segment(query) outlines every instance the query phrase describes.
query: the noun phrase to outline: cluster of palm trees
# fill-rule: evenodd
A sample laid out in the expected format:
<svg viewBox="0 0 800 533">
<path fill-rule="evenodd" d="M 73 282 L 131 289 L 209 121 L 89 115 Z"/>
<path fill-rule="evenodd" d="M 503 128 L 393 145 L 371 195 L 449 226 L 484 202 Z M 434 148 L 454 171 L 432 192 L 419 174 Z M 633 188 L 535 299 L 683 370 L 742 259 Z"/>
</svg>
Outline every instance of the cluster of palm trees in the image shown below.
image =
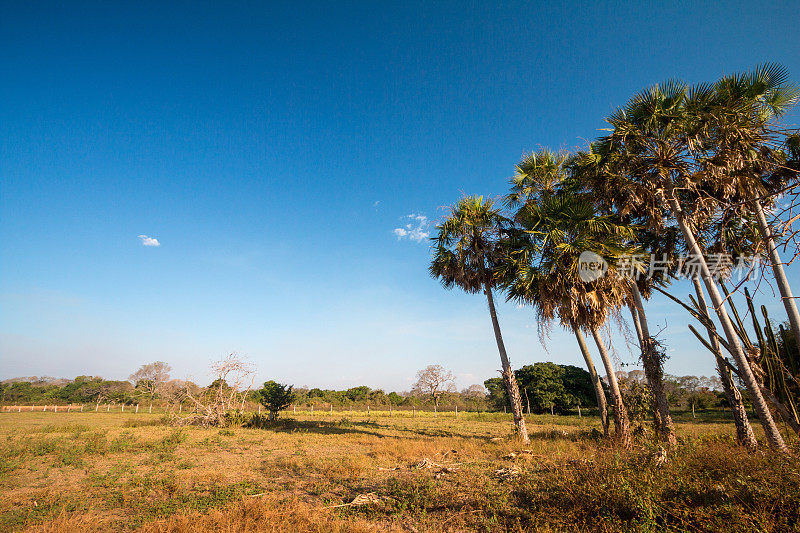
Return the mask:
<svg viewBox="0 0 800 533">
<path fill-rule="evenodd" d="M 783 452 L 788 450 L 774 417 L 776 407 L 752 353 L 746 351 L 728 312 L 724 285 L 710 258 L 713 254 L 735 258 L 762 257 L 769 261 L 795 339 L 800 339 L 800 316 L 785 273 L 772 213 L 789 191 L 796 191 L 800 169 L 800 135 L 782 124 L 781 119 L 798 101 L 800 89 L 788 83 L 787 73 L 780 65 L 766 64 L 746 73 L 727 75 L 715 82 L 692 86 L 674 80 L 643 90 L 606 119 L 610 127 L 585 149 L 570 153 L 542 150 L 525 156 L 517 166 L 508 195 L 499 201 L 472 196 L 462 198 L 437 228 L 429 271 L 446 286 L 486 295 L 517 432 L 524 442 L 528 439 L 518 388 L 502 339 L 494 303 L 495 292 L 503 292 L 507 299 L 533 307 L 542 333 L 556 322 L 574 333 L 593 380 L 604 433 L 609 436 L 609 418 L 605 392 L 583 334 L 588 333 L 595 340 L 607 377 L 615 439 L 623 446 L 631 445 L 631 425 L 602 331 L 609 323 L 626 324 L 623 314 L 629 314 L 639 344 L 641 360 L 652 395 L 656 434 L 664 443 L 675 444 L 675 432 L 662 382 L 665 351 L 650 329 L 644 303 L 654 291 L 662 291 L 683 272 L 692 279 L 697 299 L 694 314 L 705 327 L 733 413 L 738 443 L 751 449 L 757 446 L 734 376 L 748 392 L 770 447 Z M 586 275 L 586 254 L 599 260 L 599 270 Z M 637 257 L 651 258 L 648 262 L 630 260 Z"/>
</svg>

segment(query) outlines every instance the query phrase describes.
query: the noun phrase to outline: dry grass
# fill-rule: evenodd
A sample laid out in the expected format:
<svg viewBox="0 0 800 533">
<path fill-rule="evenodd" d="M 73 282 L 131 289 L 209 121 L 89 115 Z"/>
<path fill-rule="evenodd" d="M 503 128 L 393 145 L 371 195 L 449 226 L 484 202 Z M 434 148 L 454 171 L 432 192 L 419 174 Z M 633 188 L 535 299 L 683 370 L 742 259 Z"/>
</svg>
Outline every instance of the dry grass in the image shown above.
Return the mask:
<svg viewBox="0 0 800 533">
<path fill-rule="evenodd" d="M 682 443 L 664 467 L 649 462 L 655 446 L 644 439 L 631 452 L 622 452 L 591 436 L 596 421 L 590 418 L 531 416 L 532 442 L 525 453 L 512 437 L 510 421 L 501 415 L 463 415 L 459 417 L 354 417 L 298 415 L 297 420 L 285 420 L 268 429 L 177 429 L 161 424 L 157 416 L 111 413 L 33 413 L 0 414 L 0 530 L 52 531 L 290 531 L 621 530 L 698 530 L 785 531 L 800 528 L 800 476 L 797 462 L 763 454 L 749 455 L 733 447 L 730 425 L 714 416 L 677 423 Z M 373 493 L 374 502 L 361 506 L 346 505 L 358 496 Z"/>
</svg>

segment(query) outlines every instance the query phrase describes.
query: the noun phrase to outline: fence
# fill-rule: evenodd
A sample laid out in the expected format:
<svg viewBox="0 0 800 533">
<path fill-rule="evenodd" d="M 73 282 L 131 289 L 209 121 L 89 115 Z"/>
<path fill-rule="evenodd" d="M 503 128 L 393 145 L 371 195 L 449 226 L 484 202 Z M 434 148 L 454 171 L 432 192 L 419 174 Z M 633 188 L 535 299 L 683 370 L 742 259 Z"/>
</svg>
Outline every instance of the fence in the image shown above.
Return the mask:
<svg viewBox="0 0 800 533">
<path fill-rule="evenodd" d="M 331 404 L 319 406 L 315 409 L 315 405 L 301 406 L 291 405 L 285 412 L 313 417 L 337 416 L 346 415 L 385 417 L 451 417 L 456 418 L 461 414 L 487 412 L 478 411 L 459 410 L 457 406 L 451 410 L 441 410 L 436 408 L 432 411 L 419 410 L 415 407 L 404 409 L 398 409 L 391 406 L 381 406 L 377 409 L 367 405 L 365 410 L 354 410 L 350 407 L 346 408 L 336 408 Z M 123 404 L 108 404 L 95 403 L 91 404 L 75 404 L 59 405 L 55 404 L 41 405 L 5 405 L 0 408 L 0 412 L 7 413 L 36 412 L 69 413 L 75 412 L 88 413 L 128 413 L 132 414 L 147 413 L 146 414 L 176 412 L 171 406 L 162 406 L 150 404 L 145 407 L 140 404 L 127 405 Z M 262 414 L 262 405 L 247 405 L 243 412 Z M 178 414 L 184 411 L 182 403 L 177 410 Z"/>
</svg>

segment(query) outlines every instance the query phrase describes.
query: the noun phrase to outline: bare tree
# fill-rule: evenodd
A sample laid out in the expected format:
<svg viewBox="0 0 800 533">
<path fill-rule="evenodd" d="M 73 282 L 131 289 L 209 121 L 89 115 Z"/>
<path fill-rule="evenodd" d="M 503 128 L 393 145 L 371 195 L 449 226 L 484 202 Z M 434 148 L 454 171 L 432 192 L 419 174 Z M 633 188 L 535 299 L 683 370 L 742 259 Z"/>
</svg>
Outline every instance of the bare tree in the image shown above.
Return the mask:
<svg viewBox="0 0 800 533">
<path fill-rule="evenodd" d="M 169 379 L 172 369 L 169 364 L 162 361 L 157 361 L 152 363 L 143 365 L 134 373 L 130 375 L 128 379 L 138 388 L 144 391 L 151 396 L 151 399 L 161 390 L 163 386 Z"/>
<path fill-rule="evenodd" d="M 452 372 L 439 365 L 430 365 L 416 373 L 417 380 L 413 387 L 414 390 L 432 397 L 435 403 L 436 408 L 438 408 L 439 397 L 445 392 L 455 392 L 455 378 Z"/>
<path fill-rule="evenodd" d="M 214 362 L 209 366 L 215 378 L 209 387 L 200 392 L 192 389 L 187 385 L 176 398 L 190 402 L 194 407 L 194 414 L 187 418 L 176 418 L 175 423 L 181 425 L 190 424 L 206 426 L 227 426 L 227 411 L 242 409 L 247 394 L 252 388 L 255 377 L 255 369 L 252 364 L 246 361 L 236 354 L 232 353 L 222 359 Z"/>
<path fill-rule="evenodd" d="M 487 391 L 484 385 L 478 384 L 473 384 L 466 388 L 461 391 L 462 396 L 468 399 L 482 399 L 486 397 Z"/>
</svg>

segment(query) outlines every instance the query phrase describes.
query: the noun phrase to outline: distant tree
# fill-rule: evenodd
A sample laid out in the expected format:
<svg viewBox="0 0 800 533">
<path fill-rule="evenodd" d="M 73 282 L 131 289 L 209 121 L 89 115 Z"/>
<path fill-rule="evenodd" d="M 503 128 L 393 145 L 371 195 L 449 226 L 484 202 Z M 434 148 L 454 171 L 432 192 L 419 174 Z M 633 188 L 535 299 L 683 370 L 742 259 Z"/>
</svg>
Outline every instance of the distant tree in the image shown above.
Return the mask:
<svg viewBox="0 0 800 533">
<path fill-rule="evenodd" d="M 413 389 L 425 395 L 430 395 L 434 401 L 437 408 L 440 396 L 445 392 L 455 392 L 455 378 L 452 372 L 439 365 L 430 365 L 416 373 L 417 380 L 413 387 Z"/>
<path fill-rule="evenodd" d="M 477 384 L 473 384 L 466 388 L 461 391 L 461 395 L 466 399 L 476 400 L 477 399 L 484 399 L 487 394 L 487 389 L 483 385 Z"/>
<path fill-rule="evenodd" d="M 490 378 L 484 381 L 484 385 L 488 392 L 488 402 L 494 409 L 502 409 L 508 405 L 508 400 L 507 391 L 502 378 Z"/>
<path fill-rule="evenodd" d="M 597 404 L 597 400 L 591 374 L 582 368 L 571 365 L 561 365 L 564 371 L 562 378 L 565 387 L 574 402 L 569 405 L 592 406 Z"/>
<path fill-rule="evenodd" d="M 169 379 L 172 368 L 166 363 L 162 361 L 157 361 L 152 363 L 143 365 L 134 373 L 129 376 L 129 380 L 134 384 L 137 389 L 150 395 L 152 400 L 161 388 Z"/>
<path fill-rule="evenodd" d="M 388 401 L 393 405 L 400 405 L 404 400 L 403 396 L 402 396 L 396 392 L 390 392 L 387 396 Z"/>
<path fill-rule="evenodd" d="M 370 387 L 364 386 L 360 386 L 351 388 L 346 391 L 346 397 L 350 400 L 354 402 L 362 402 L 367 400 L 371 391 Z"/>
<path fill-rule="evenodd" d="M 269 419 L 273 421 L 276 420 L 280 411 L 288 408 L 295 398 L 293 391 L 293 386 L 278 383 L 270 380 L 264 383 L 262 388 L 258 392 L 260 396 L 260 402 L 269 412 Z"/>
<path fill-rule="evenodd" d="M 520 387 L 523 391 L 523 397 L 527 397 L 533 409 L 539 411 L 555 409 L 562 410 L 576 405 L 587 406 L 595 406 L 597 402 L 591 375 L 584 369 L 569 365 L 560 365 L 549 362 L 540 362 L 533 365 L 526 365 L 514 372 Z M 507 396 L 501 378 L 490 378 L 483 383 L 488 391 L 488 401 L 494 408 L 499 409 L 508 404 Z"/>
</svg>

